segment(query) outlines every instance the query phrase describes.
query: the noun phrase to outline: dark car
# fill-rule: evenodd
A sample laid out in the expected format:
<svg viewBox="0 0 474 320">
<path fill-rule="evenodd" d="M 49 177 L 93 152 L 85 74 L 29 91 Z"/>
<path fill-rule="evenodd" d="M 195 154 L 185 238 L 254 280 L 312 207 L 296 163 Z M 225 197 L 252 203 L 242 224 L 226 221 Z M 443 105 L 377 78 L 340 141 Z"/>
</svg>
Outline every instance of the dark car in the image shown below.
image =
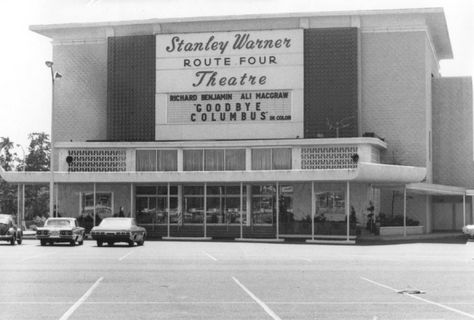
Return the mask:
<svg viewBox="0 0 474 320">
<path fill-rule="evenodd" d="M 11 245 L 15 245 L 15 243 L 21 244 L 22 242 L 22 232 L 21 228 L 18 228 L 14 222 L 13 216 L 5 214 L 0 214 L 0 240 L 10 242 Z"/>
<path fill-rule="evenodd" d="M 99 226 L 94 227 L 91 231 L 92 238 L 97 241 L 97 246 L 102 246 L 104 242 L 111 246 L 117 242 L 124 242 L 129 244 L 129 246 L 133 246 L 135 241 L 139 247 L 145 243 L 146 231 L 143 227 L 138 227 L 134 218 L 123 218 L 113 217 L 111 218 L 106 218 L 102 220 Z"/>
<path fill-rule="evenodd" d="M 49 243 L 50 244 L 57 242 L 69 242 L 71 246 L 75 246 L 77 241 L 78 245 L 82 245 L 84 240 L 85 229 L 79 226 L 75 218 L 48 218 L 45 222 L 44 227 L 37 228 L 36 234 L 36 238 L 40 240 L 41 245 L 44 246 Z"/>
</svg>

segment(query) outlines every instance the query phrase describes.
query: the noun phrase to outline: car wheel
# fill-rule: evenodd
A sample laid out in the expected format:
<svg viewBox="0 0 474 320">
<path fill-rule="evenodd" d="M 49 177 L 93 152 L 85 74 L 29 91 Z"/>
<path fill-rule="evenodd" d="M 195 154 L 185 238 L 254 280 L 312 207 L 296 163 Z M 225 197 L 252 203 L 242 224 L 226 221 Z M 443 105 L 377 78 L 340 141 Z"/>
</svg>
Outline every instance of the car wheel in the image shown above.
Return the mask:
<svg viewBox="0 0 474 320">
<path fill-rule="evenodd" d="M 81 241 L 78 242 L 78 244 L 82 246 L 84 242 L 84 236 L 83 238 L 82 236 Z"/>
<path fill-rule="evenodd" d="M 16 239 L 15 235 L 14 237 L 13 235 L 11 241 L 10 239 L 10 244 L 13 245 L 15 245 Z"/>
<path fill-rule="evenodd" d="M 46 240 L 42 240 L 44 239 L 40 240 L 41 247 L 42 246 L 46 246 L 47 243 Z"/>
<path fill-rule="evenodd" d="M 141 240 L 137 242 L 138 247 L 139 246 L 143 246 L 145 241 L 145 236 L 143 236 Z"/>
<path fill-rule="evenodd" d="M 76 241 L 75 240 L 71 240 L 73 241 L 70 241 L 70 246 L 75 246 L 76 245 Z"/>
<path fill-rule="evenodd" d="M 134 241 L 130 240 L 128 243 L 129 246 L 132 247 L 134 246 Z"/>
<path fill-rule="evenodd" d="M 103 243 L 102 241 L 97 241 L 97 245 L 98 247 L 102 247 Z"/>
<path fill-rule="evenodd" d="M 17 240 L 17 244 L 20 245 L 22 244 L 22 239 L 20 236 Z"/>
<path fill-rule="evenodd" d="M 108 242 L 108 246 L 113 246 L 115 244 L 112 242 Z"/>
</svg>

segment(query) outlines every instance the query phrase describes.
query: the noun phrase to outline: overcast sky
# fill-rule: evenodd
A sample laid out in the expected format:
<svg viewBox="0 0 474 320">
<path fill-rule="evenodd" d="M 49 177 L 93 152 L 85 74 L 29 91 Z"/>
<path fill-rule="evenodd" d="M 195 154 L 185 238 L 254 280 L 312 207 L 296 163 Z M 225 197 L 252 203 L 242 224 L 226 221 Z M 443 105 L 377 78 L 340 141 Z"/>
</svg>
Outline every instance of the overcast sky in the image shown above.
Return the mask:
<svg viewBox="0 0 474 320">
<path fill-rule="evenodd" d="M 50 74 L 43 62 L 51 59 L 51 45 L 49 39 L 27 30 L 30 25 L 39 24 L 131 20 L 142 19 L 245 14 L 361 10 L 440 7 L 444 9 L 454 55 L 454 59 L 440 62 L 442 76 L 472 76 L 474 72 L 474 47 L 473 43 L 474 19 L 474 1 L 470 0 L 337 0 L 320 1 L 288 0 L 203 0 L 24 0 L 5 0 L 0 3 L 0 34 L 1 44 L 0 55 L 2 63 L 0 81 L 0 137 L 8 137 L 16 143 L 22 144 L 26 152 L 28 142 L 27 135 L 32 132 L 44 131 L 50 133 L 51 97 Z"/>
</svg>

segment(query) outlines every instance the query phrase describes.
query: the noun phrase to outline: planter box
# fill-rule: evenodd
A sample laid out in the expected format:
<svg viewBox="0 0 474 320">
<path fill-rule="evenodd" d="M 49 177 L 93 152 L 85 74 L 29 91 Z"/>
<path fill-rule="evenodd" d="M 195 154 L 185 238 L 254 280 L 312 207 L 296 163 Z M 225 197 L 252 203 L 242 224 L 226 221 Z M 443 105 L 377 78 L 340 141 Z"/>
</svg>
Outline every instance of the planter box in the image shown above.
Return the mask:
<svg viewBox="0 0 474 320">
<path fill-rule="evenodd" d="M 403 237 L 404 231 L 404 227 L 402 226 L 390 227 L 385 226 L 387 227 L 380 227 L 380 236 L 397 236 L 402 235 Z M 424 230 L 424 226 L 407 226 L 406 229 L 407 230 L 406 234 L 409 235 L 423 234 Z"/>
</svg>

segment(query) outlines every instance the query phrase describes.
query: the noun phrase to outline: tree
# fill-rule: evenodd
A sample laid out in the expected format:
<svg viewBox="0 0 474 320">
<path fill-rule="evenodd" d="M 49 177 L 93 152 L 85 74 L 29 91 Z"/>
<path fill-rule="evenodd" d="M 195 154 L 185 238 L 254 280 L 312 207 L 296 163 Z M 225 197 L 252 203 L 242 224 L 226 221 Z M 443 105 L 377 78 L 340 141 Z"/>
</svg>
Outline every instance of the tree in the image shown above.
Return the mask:
<svg viewBox="0 0 474 320">
<path fill-rule="evenodd" d="M 17 206 L 17 202 L 16 189 L 14 185 L 9 184 L 0 177 L 0 213 L 11 214 L 16 213 Z M 12 171 L 14 168 L 14 158 L 17 154 L 10 152 L 14 145 L 12 141 L 7 137 L 0 137 L 0 166 L 6 171 Z"/>
<path fill-rule="evenodd" d="M 50 145 L 49 135 L 43 132 L 35 132 L 28 135 L 30 142 L 28 149 L 28 153 L 25 160 L 25 171 L 49 171 L 50 165 L 51 143 Z M 48 216 L 49 208 L 49 187 L 46 185 L 30 185 L 25 188 L 25 216 L 27 220 L 33 219 L 36 216 Z"/>
<path fill-rule="evenodd" d="M 50 159 L 51 148 L 51 144 L 49 140 L 49 135 L 43 132 L 38 133 L 30 133 L 28 136 L 30 142 L 28 150 L 28 154 L 26 158 L 26 171 L 49 171 Z"/>
</svg>

